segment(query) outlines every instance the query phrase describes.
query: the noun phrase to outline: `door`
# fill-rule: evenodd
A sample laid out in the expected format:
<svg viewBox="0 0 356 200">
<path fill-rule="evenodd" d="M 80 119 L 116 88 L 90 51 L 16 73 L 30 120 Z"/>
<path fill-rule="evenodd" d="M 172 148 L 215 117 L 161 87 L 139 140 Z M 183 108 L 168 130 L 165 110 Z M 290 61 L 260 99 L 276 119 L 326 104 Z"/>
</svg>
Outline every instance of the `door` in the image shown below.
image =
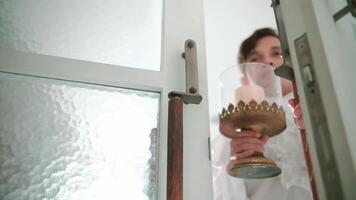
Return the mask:
<svg viewBox="0 0 356 200">
<path fill-rule="evenodd" d="M 103 2 L 95 0 L 85 2 L 79 1 L 12 1 L 0 0 L 0 93 L 0 108 L 3 115 L 1 119 L 0 132 L 1 159 L 0 194 L 3 199 L 166 199 L 168 93 L 172 91 L 185 91 L 185 77 L 184 60 L 181 55 L 184 50 L 184 44 L 187 39 L 193 39 L 197 45 L 197 52 L 199 93 L 204 99 L 199 105 L 184 105 L 184 199 L 212 199 L 211 167 L 208 148 L 209 128 L 203 19 L 203 4 L 202 0 L 190 1 L 186 0 L 162 1 L 109 1 Z"/>
<path fill-rule="evenodd" d="M 356 194 L 353 186 L 356 182 L 356 148 L 354 114 L 356 110 L 354 103 L 356 99 L 356 88 L 354 83 L 355 66 L 356 36 L 355 1 L 340 0 L 336 1 L 323 0 L 315 1 L 289 1 L 274 1 L 281 10 L 281 15 L 276 17 L 278 22 L 284 21 L 286 37 L 281 39 L 288 42 L 291 59 L 301 99 L 309 144 L 311 148 L 311 152 L 319 199 L 355 199 Z"/>
</svg>

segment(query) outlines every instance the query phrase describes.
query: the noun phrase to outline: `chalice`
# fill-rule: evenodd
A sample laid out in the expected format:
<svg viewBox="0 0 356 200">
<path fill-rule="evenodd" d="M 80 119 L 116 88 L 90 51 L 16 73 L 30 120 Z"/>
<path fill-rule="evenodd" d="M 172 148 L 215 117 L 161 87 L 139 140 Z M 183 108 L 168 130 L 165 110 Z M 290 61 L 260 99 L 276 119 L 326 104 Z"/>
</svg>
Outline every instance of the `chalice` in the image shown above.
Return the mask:
<svg viewBox="0 0 356 200">
<path fill-rule="evenodd" d="M 227 69 L 219 76 L 221 93 L 221 104 L 222 110 L 219 115 L 220 131 L 224 136 L 231 138 L 237 138 L 236 132 L 244 130 L 248 130 L 272 137 L 281 133 L 286 127 L 285 111 L 281 105 L 283 100 L 281 86 L 281 82 L 278 76 L 274 75 L 274 68 L 270 65 L 259 63 L 245 63 L 238 66 L 234 66 Z M 250 179 L 266 178 L 276 176 L 280 174 L 281 170 L 274 161 L 266 157 L 261 153 L 256 152 L 250 157 L 239 159 L 231 159 L 226 168 L 227 172 L 232 176 L 241 178 Z"/>
</svg>

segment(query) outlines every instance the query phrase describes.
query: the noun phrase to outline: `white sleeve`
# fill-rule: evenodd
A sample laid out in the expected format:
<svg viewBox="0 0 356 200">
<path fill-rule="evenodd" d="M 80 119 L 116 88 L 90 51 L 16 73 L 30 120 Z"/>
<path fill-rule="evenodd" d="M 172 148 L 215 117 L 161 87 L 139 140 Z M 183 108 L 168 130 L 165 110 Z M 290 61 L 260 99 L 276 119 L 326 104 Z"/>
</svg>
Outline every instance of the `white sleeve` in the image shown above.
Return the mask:
<svg viewBox="0 0 356 200">
<path fill-rule="evenodd" d="M 212 144 L 212 150 L 213 176 L 214 196 L 214 200 L 248 200 L 247 195 L 246 187 L 243 179 L 233 177 L 228 174 L 225 168 L 229 160 L 230 150 L 229 143 L 229 139 L 219 134 L 214 140 Z"/>
<path fill-rule="evenodd" d="M 297 186 L 303 188 L 308 191 L 310 190 L 309 182 L 309 178 L 307 173 L 307 169 L 305 163 L 303 147 L 299 130 L 294 123 L 293 114 L 290 109 L 287 105 L 283 105 L 286 113 L 286 119 L 287 127 L 285 131 L 278 135 L 273 137 L 267 142 L 266 146 L 265 156 L 274 160 L 277 164 L 282 170 L 281 179 L 281 183 L 283 187 L 287 189 L 293 186 Z"/>
</svg>

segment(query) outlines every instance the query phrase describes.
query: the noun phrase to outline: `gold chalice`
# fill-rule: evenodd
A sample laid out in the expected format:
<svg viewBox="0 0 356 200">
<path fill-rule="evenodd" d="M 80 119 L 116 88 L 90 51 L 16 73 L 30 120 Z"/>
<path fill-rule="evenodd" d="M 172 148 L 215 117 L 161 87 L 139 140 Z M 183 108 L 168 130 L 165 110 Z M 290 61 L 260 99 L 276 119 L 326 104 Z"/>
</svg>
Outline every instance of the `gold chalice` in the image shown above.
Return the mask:
<svg viewBox="0 0 356 200">
<path fill-rule="evenodd" d="M 274 73 L 274 68 L 268 65 L 256 63 L 247 63 L 237 67 L 233 67 L 223 72 L 220 78 L 223 96 L 222 101 L 229 106 L 223 108 L 219 116 L 220 128 L 220 132 L 225 136 L 231 138 L 236 137 L 235 130 L 250 130 L 272 137 L 282 132 L 286 127 L 285 113 L 281 105 L 282 99 L 280 80 Z M 264 178 L 276 176 L 280 174 L 281 170 L 273 160 L 267 158 L 261 153 L 257 153 L 249 157 L 230 161 L 227 166 L 227 170 L 230 175 L 236 177 L 250 179 Z M 238 78 L 239 71 L 246 80 L 242 80 Z M 236 105 L 231 104 L 233 101 L 237 102 Z M 241 82 L 244 82 L 242 86 Z"/>
</svg>

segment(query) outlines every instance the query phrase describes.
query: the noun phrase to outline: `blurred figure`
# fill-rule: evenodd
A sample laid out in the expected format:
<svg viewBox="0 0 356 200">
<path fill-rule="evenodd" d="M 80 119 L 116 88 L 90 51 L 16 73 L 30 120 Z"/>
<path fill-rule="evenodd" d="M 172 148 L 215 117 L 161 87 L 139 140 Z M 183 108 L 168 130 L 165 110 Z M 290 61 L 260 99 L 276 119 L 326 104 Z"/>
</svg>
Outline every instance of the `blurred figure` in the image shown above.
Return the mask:
<svg viewBox="0 0 356 200">
<path fill-rule="evenodd" d="M 236 132 L 237 137 L 231 140 L 220 135 L 214 140 L 212 146 L 214 154 L 213 158 L 214 188 L 214 199 L 217 200 L 274 200 L 301 200 L 312 199 L 309 183 L 309 179 L 305 163 L 302 142 L 295 121 L 298 122 L 298 128 L 304 128 L 301 123 L 302 119 L 301 110 L 299 105 L 295 105 L 293 100 L 291 100 L 293 87 L 291 82 L 287 80 L 281 79 L 282 94 L 284 99 L 283 106 L 286 113 L 287 125 L 287 129 L 277 136 L 270 138 L 266 135 L 262 136 L 258 133 L 251 131 L 244 131 Z M 280 40 L 275 31 L 269 28 L 263 28 L 256 31 L 242 43 L 239 52 L 238 63 L 245 63 L 252 62 L 268 64 L 276 68 L 283 64 Z M 230 159 L 241 159 L 252 155 L 256 152 L 262 152 L 269 158 L 273 159 L 282 170 L 282 174 L 271 178 L 251 180 L 247 180 L 231 177 L 226 171 L 225 167 Z M 261 85 L 268 87 L 269 82 L 263 80 L 271 80 L 269 77 L 263 78 L 265 73 L 262 68 L 260 71 L 248 72 L 262 81 Z M 241 68 L 242 72 L 245 76 L 248 69 Z M 290 99 L 290 106 L 293 108 L 294 114 L 287 104 Z M 246 78 L 241 79 L 242 84 L 246 84 Z"/>
</svg>

